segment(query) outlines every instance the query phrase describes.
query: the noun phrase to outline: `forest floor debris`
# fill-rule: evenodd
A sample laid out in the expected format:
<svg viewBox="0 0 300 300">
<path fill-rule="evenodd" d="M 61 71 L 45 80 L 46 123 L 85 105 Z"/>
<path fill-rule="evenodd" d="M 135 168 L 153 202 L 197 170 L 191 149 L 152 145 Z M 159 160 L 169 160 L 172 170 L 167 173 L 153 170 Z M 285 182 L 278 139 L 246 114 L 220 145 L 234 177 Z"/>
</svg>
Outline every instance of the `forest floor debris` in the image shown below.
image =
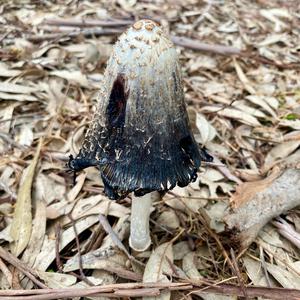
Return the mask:
<svg viewBox="0 0 300 300">
<path fill-rule="evenodd" d="M 195 1 L 124 1 L 11 1 L 0 3 L 0 243 L 0 276 L 1 298 L 6 299 L 56 299 L 60 297 L 92 297 L 96 294 L 105 297 L 138 297 L 149 296 L 161 299 L 234 299 L 238 297 L 280 299 L 300 299 L 300 254 L 299 250 L 300 212 L 297 200 L 297 181 L 288 191 L 280 217 L 272 221 L 268 217 L 251 238 L 251 244 L 242 253 L 232 252 L 236 245 L 222 245 L 222 233 L 226 229 L 223 218 L 230 206 L 237 210 L 264 193 L 263 189 L 281 179 L 273 175 L 277 167 L 287 181 L 299 175 L 300 147 L 300 64 L 299 48 L 300 32 L 299 1 Z M 175 188 L 160 201 L 155 203 L 150 222 L 153 244 L 150 252 L 136 253 L 128 248 L 130 197 L 117 202 L 110 201 L 103 195 L 103 187 L 97 170 L 90 168 L 80 174 L 75 184 L 65 165 L 69 154 L 76 154 L 88 124 L 92 117 L 104 68 L 117 36 L 136 20 L 143 18 L 150 18 L 160 23 L 176 43 L 183 71 L 186 100 L 196 140 L 217 158 L 214 163 L 202 166 L 197 181 L 184 188 Z M 105 229 L 99 221 L 99 214 L 104 215 L 110 229 Z M 250 197 L 238 194 L 245 186 L 251 187 Z M 288 197 L 295 199 L 295 205 L 290 205 Z M 149 283 L 155 277 L 160 283 Z M 26 204 L 26 210 L 17 208 Z M 269 201 L 278 201 L 271 196 Z"/>
</svg>

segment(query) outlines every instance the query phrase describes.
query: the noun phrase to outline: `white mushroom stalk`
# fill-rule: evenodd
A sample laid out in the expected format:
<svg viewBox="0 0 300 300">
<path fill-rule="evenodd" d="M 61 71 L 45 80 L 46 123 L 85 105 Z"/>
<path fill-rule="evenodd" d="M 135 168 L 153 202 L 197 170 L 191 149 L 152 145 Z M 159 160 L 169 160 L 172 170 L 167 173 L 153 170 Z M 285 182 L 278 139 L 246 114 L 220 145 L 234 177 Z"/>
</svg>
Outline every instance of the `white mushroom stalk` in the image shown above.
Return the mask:
<svg viewBox="0 0 300 300">
<path fill-rule="evenodd" d="M 137 251 L 143 251 L 147 250 L 151 243 L 149 224 L 150 215 L 152 206 L 152 203 L 156 200 L 160 198 L 160 194 L 157 192 L 152 192 L 140 197 L 132 196 L 131 215 L 130 236 L 129 240 L 129 244 L 131 248 Z"/>
</svg>

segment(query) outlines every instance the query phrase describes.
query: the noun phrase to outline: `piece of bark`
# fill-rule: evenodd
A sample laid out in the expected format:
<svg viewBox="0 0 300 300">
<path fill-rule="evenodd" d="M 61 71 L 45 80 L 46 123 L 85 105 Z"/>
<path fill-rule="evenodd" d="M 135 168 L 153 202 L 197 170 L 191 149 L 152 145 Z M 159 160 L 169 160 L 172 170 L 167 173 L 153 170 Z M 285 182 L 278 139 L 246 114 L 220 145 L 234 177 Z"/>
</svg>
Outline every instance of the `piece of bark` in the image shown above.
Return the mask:
<svg viewBox="0 0 300 300">
<path fill-rule="evenodd" d="M 272 219 L 287 211 L 292 209 L 300 205 L 300 169 L 295 168 L 285 170 L 282 174 L 272 175 L 268 178 L 256 183 L 245 183 L 239 186 L 233 197 L 233 207 L 229 209 L 223 220 L 225 225 L 225 230 L 222 234 L 222 238 L 225 243 L 240 250 L 247 248 L 256 237 L 261 228 Z M 261 182 L 265 183 L 264 187 Z"/>
</svg>

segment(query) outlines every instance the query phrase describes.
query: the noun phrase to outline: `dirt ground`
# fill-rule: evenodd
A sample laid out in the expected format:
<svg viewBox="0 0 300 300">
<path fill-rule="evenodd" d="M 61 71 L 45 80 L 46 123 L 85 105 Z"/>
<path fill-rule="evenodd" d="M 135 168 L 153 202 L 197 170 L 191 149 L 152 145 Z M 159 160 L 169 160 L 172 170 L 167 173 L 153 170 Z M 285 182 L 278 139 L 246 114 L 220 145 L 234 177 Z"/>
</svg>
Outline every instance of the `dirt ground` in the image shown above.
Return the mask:
<svg viewBox="0 0 300 300">
<path fill-rule="evenodd" d="M 300 200 L 296 184 L 284 183 L 278 198 L 269 197 L 265 201 L 278 201 L 286 195 L 293 205 L 272 214 L 268 221 L 242 250 L 234 242 L 224 243 L 224 216 L 244 204 L 246 193 L 252 196 L 269 186 L 280 171 L 300 169 L 300 1 L 260 0 L 255 1 L 239 0 L 180 0 L 46 1 L 0 1 L 0 264 L 0 295 L 5 299 L 46 299 L 68 298 L 105 299 L 110 296 L 125 299 L 147 296 L 153 299 L 262 299 L 300 299 Z M 111 201 L 103 194 L 103 186 L 97 168 L 89 168 L 77 174 L 75 186 L 66 166 L 70 154 L 77 154 L 94 111 L 106 63 L 118 36 L 137 20 L 147 18 L 159 23 L 175 44 L 182 68 L 185 98 L 196 141 L 207 149 L 215 158 L 214 162 L 203 164 L 199 171 L 197 180 L 184 188 L 175 188 L 154 204 L 150 222 L 152 245 L 147 251 L 140 253 L 131 250 L 128 244 L 131 204 L 131 196 L 119 201 Z M 261 210 L 255 206 L 249 209 L 260 216 Z M 108 224 L 99 223 L 99 212 Z M 234 193 L 239 186 L 241 193 Z"/>
</svg>

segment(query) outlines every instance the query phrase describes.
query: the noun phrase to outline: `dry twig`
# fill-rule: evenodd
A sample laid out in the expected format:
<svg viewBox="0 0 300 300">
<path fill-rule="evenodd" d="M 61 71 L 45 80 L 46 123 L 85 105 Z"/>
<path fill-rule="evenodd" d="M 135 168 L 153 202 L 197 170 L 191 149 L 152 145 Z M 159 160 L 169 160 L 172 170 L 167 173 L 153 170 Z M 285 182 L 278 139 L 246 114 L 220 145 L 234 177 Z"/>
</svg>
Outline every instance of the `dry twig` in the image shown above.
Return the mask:
<svg viewBox="0 0 300 300">
<path fill-rule="evenodd" d="M 75 222 L 71 214 L 68 214 L 68 216 L 70 220 L 75 234 L 75 238 L 77 250 L 78 256 L 79 268 L 81 279 L 89 285 L 92 286 L 94 285 L 85 275 L 83 271 L 82 259 L 81 254 L 80 244 L 78 234 L 76 227 Z"/>
<path fill-rule="evenodd" d="M 38 275 L 36 272 L 17 258 L 0 246 L 0 257 L 4 260 L 8 262 L 15 267 L 25 275 L 31 280 L 39 287 L 43 289 L 47 289 L 48 287 L 43 283 L 39 280 L 37 279 Z"/>
<path fill-rule="evenodd" d="M 243 297 L 244 294 L 240 286 L 228 284 L 219 284 L 208 286 L 202 283 L 199 283 L 192 281 L 176 283 L 132 283 L 114 284 L 97 287 L 75 288 L 51 289 L 21 290 L 1 290 L 0 295 L 2 300 L 22 300 L 31 299 L 46 300 L 71 297 L 104 296 L 102 297 L 114 298 L 120 296 L 126 297 L 157 296 L 164 291 L 174 291 L 199 292 L 199 289 L 204 288 L 206 292 L 212 292 L 216 294 L 238 296 Z M 262 297 L 277 300 L 287 299 L 294 300 L 298 299 L 300 296 L 300 290 L 293 289 L 271 288 L 252 286 L 245 287 L 248 297 Z"/>
</svg>

